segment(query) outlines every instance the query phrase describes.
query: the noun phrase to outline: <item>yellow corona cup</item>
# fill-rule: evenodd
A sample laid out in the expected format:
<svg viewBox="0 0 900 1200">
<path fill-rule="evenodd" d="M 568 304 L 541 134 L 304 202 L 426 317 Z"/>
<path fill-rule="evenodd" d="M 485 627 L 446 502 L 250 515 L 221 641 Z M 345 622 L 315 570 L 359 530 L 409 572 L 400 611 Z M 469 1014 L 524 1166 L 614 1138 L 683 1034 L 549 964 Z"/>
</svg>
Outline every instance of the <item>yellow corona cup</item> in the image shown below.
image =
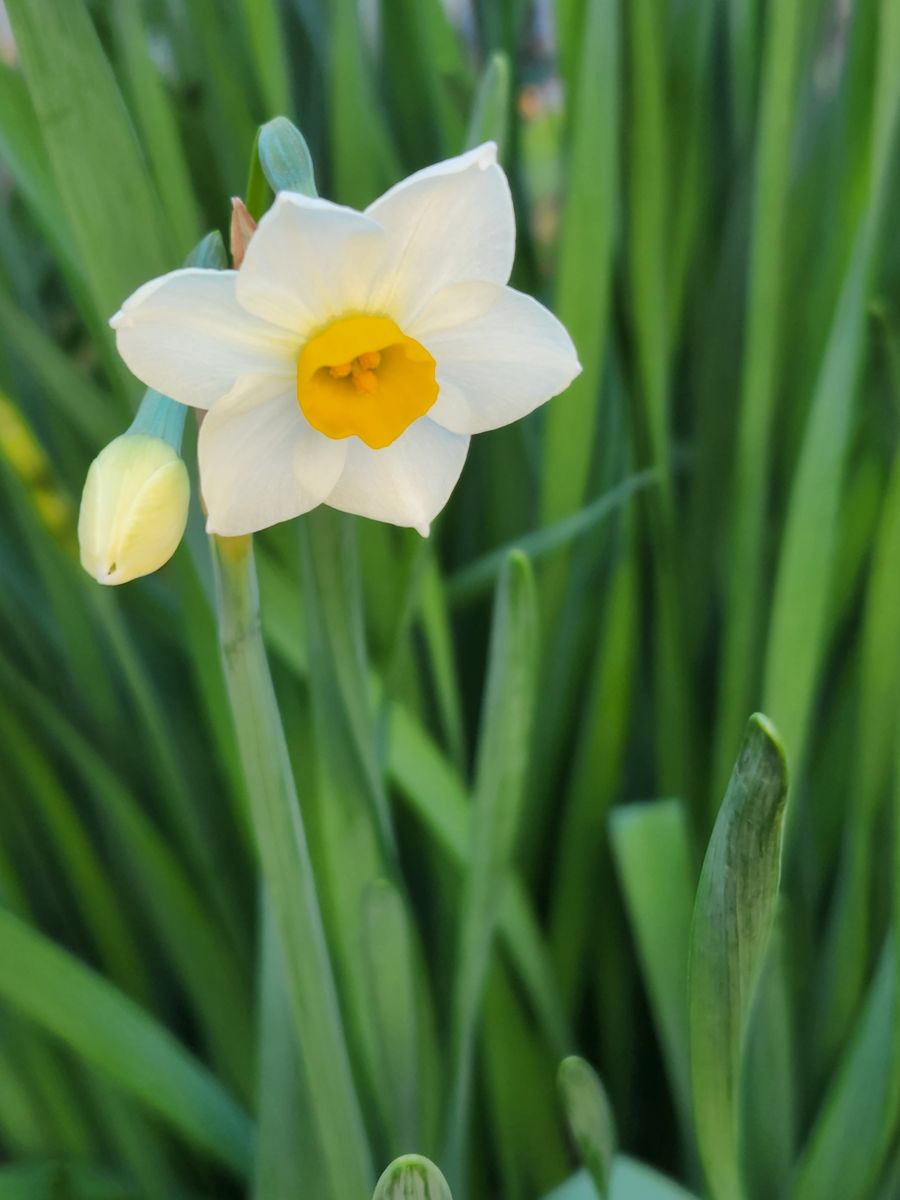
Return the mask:
<svg viewBox="0 0 900 1200">
<path fill-rule="evenodd" d="M 170 444 L 162 438 L 142 433 L 125 433 L 106 446 L 90 466 L 83 492 L 78 529 L 82 567 L 101 584 L 121 584 L 155 571 L 167 562 L 180 543 L 186 525 L 190 492 L 189 478 L 184 462 Z"/>
</svg>

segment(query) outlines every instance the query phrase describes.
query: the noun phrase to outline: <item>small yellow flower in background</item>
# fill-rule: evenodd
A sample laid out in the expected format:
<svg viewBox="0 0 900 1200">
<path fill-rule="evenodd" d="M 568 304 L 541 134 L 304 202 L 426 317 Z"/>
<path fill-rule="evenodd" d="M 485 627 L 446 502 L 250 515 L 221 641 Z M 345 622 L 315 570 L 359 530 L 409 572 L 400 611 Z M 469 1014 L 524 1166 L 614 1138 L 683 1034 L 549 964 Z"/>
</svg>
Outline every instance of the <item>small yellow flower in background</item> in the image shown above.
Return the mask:
<svg viewBox="0 0 900 1200">
<path fill-rule="evenodd" d="M 0 392 L 0 451 L 24 486 L 40 520 L 59 542 L 68 548 L 74 533 L 74 523 L 71 505 L 57 483 L 48 457 L 35 433 L 23 416 L 4 394 Z"/>
<path fill-rule="evenodd" d="M 464 465 L 471 435 L 508 424 L 526 415 L 567 386 L 580 370 L 573 344 L 560 322 L 534 299 L 506 286 L 514 260 L 515 224 L 510 190 L 492 143 L 419 172 L 392 188 L 364 212 L 282 191 L 253 234 L 239 271 L 178 270 L 143 285 L 112 319 L 121 357 L 144 383 L 184 404 L 208 410 L 199 434 L 199 467 L 210 532 L 223 535 L 250 533 L 305 512 L 320 504 L 428 533 L 430 522 L 445 505 Z"/>
<path fill-rule="evenodd" d="M 190 482 L 185 464 L 171 445 L 163 438 L 141 433 L 125 433 L 108 444 L 91 464 L 85 484 L 78 523 L 81 564 L 100 584 L 122 584 L 157 570 L 169 560 L 181 541 L 186 525 L 190 495 Z"/>
</svg>

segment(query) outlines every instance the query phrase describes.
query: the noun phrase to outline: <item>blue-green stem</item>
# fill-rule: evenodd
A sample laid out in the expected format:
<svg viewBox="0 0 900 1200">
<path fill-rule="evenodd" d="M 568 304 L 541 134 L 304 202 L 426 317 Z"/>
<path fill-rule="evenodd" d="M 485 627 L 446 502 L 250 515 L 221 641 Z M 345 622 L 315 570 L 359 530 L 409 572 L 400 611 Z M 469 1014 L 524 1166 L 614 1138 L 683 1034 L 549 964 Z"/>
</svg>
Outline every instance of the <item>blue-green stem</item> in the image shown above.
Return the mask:
<svg viewBox="0 0 900 1200">
<path fill-rule="evenodd" d="M 260 631 L 257 579 L 251 537 L 212 539 L 216 572 L 220 642 L 224 669 L 265 887 L 281 944 L 288 992 L 302 1067 L 316 1101 L 313 1111 L 329 1186 L 328 1200 L 345 1200 L 370 1194 L 374 1176 L 368 1143 L 353 1079 L 307 843 L 283 729 Z"/>
<path fill-rule="evenodd" d="M 149 388 L 145 394 L 128 432 L 135 434 L 143 434 L 161 438 L 170 444 L 176 452 L 180 453 L 187 410 L 187 406 L 176 403 L 169 398 Z"/>
</svg>

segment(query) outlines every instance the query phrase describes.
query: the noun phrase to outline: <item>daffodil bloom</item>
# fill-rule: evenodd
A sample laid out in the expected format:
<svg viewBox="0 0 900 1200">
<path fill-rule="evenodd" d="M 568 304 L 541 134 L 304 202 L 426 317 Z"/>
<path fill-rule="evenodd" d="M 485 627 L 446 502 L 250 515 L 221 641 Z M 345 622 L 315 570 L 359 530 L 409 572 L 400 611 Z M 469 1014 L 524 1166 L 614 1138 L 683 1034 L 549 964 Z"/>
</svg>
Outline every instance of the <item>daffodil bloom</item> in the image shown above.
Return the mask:
<svg viewBox="0 0 900 1200">
<path fill-rule="evenodd" d="M 238 271 L 177 270 L 142 286 L 112 319 L 119 350 L 131 370 L 146 384 L 184 404 L 207 410 L 199 435 L 199 467 L 209 531 L 227 536 L 252 532 L 326 504 L 338 509 L 428 533 L 430 522 L 446 503 L 465 461 L 471 435 L 516 421 L 564 389 L 580 370 L 573 344 L 560 322 L 533 298 L 507 287 L 514 257 L 515 223 L 510 191 L 492 143 L 418 172 L 360 212 L 317 198 L 282 191 L 260 222 Z"/>
</svg>

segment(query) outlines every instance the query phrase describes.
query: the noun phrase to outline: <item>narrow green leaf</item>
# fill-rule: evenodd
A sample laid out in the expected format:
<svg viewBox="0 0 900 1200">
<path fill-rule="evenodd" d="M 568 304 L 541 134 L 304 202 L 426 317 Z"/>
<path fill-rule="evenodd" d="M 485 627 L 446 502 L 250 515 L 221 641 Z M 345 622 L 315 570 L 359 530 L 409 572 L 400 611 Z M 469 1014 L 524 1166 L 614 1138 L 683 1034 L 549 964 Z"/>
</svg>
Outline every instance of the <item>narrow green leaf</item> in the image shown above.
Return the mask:
<svg viewBox="0 0 900 1200">
<path fill-rule="evenodd" d="M 756 105 L 757 74 L 759 58 L 761 7 L 756 0 L 729 0 L 726 6 L 728 43 L 730 53 L 731 111 L 736 142 L 743 143 L 748 139 L 752 131 Z"/>
<path fill-rule="evenodd" d="M 370 885 L 363 897 L 362 944 L 359 950 L 369 979 L 365 999 L 371 1009 L 380 1055 L 380 1067 L 376 1084 L 386 1101 L 383 1107 L 391 1119 L 388 1131 L 388 1143 L 392 1151 L 421 1143 L 418 1056 L 419 1044 L 417 982 L 414 970 L 415 950 L 409 918 L 401 894 L 388 880 L 380 880 Z"/>
<path fill-rule="evenodd" d="M 34 102 L 58 190 L 98 313 L 108 318 L 136 286 L 169 266 L 174 253 L 154 189 L 108 61 L 82 0 L 13 0 L 7 5 L 28 85 Z"/>
<path fill-rule="evenodd" d="M 67 1044 L 78 1055 L 107 1074 L 170 1124 L 177 1132 L 240 1174 L 248 1170 L 252 1152 L 252 1132 L 247 1116 L 206 1070 L 154 1019 L 82 963 L 10 913 L 0 909 L 0 957 L 5 965 L 0 977 L 0 995 L 16 1009 Z"/>
<path fill-rule="evenodd" d="M 465 135 L 465 113 L 472 90 L 470 47 L 455 15 L 439 0 L 392 0 L 380 7 L 380 38 L 378 47 L 378 88 L 385 93 L 392 120 L 391 127 L 404 160 L 418 164 L 439 159 L 458 152 Z"/>
<path fill-rule="evenodd" d="M 816 1057 L 821 1070 L 829 1068 L 846 1037 L 861 1000 L 871 951 L 872 919 L 870 882 L 877 834 L 874 826 L 887 789 L 894 750 L 900 683 L 896 665 L 900 658 L 900 580 L 896 562 L 900 545 L 900 455 L 896 453 L 874 541 L 862 623 L 859 689 L 859 713 L 856 745 L 857 781 L 848 802 L 841 864 L 826 932 L 817 992 L 821 997 L 814 1028 Z"/>
<path fill-rule="evenodd" d="M 765 669 L 765 706 L 777 722 L 792 760 L 802 769 L 820 674 L 828 640 L 829 586 L 835 549 L 835 532 L 857 388 L 864 352 L 868 304 L 876 271 L 884 217 L 890 193 L 890 163 L 900 111 L 900 21 L 896 5 L 886 1 L 880 6 L 881 28 L 878 45 L 878 66 L 871 129 L 871 157 L 868 203 L 861 215 L 821 365 L 798 463 L 794 473 L 779 561 Z"/>
<path fill-rule="evenodd" d="M 12 762 L 19 771 L 32 807 L 32 818 L 40 824 L 53 845 L 64 875 L 68 876 L 72 901 L 83 914 L 86 926 L 100 950 L 106 968 L 122 988 L 141 1001 L 147 999 L 147 977 L 115 897 L 114 890 L 96 851 L 96 847 L 71 799 L 69 792 L 62 785 L 46 756 L 46 746 L 38 749 L 27 730 L 5 703 L 0 702 L 3 729 L 10 742 Z"/>
<path fill-rule="evenodd" d="M 572 1055 L 561 1063 L 558 1079 L 569 1130 L 576 1145 L 582 1162 L 591 1175 L 599 1195 L 604 1200 L 608 1197 L 612 1166 L 616 1150 L 616 1133 L 614 1116 L 605 1089 L 593 1068 L 581 1058 Z"/>
<path fill-rule="evenodd" d="M 461 871 L 467 863 L 470 832 L 468 804 L 465 789 L 459 776 L 410 710 L 398 703 L 392 704 L 387 721 L 387 771 L 392 781 L 451 863 Z M 531 905 L 518 880 L 513 880 L 502 903 L 501 925 L 503 936 L 544 1033 L 558 1057 L 571 1047 L 571 1037 L 554 978 Z M 262 555 L 260 560 L 266 601 L 261 614 L 266 638 L 281 662 L 303 679 L 308 669 L 305 638 L 296 635 L 302 632 L 301 618 L 284 575 Z M 379 703 L 382 688 L 373 681 L 374 707 Z"/>
<path fill-rule="evenodd" d="M 741 724 L 752 705 L 759 680 L 752 674 L 758 667 L 764 568 L 764 543 L 770 491 L 770 433 L 775 408 L 779 343 L 784 324 L 780 319 L 786 255 L 784 251 L 790 153 L 793 134 L 801 0 L 783 0 L 768 10 L 759 131 L 756 149 L 750 269 L 747 300 L 746 341 L 743 358 L 731 545 L 726 631 L 719 702 L 718 759 L 717 780 L 726 778 Z"/>
<path fill-rule="evenodd" d="M 466 737 L 464 721 L 463 703 L 449 611 L 447 588 L 433 552 L 425 565 L 421 587 L 420 618 L 423 634 L 425 639 L 444 743 L 454 764 L 460 769 L 466 760 Z"/>
<path fill-rule="evenodd" d="M 478 1016 L 504 889 L 507 883 L 522 807 L 536 687 L 536 619 L 533 576 L 527 558 L 520 554 L 512 554 L 500 576 L 495 603 L 488 670 L 483 703 L 467 873 L 460 916 L 459 951 L 453 1002 L 454 1045 L 448 1131 L 448 1160 L 452 1179 L 463 1178 Z"/>
<path fill-rule="evenodd" d="M 628 269 L 631 320 L 633 324 L 637 362 L 637 394 L 647 463 L 667 468 L 669 452 L 668 376 L 669 346 L 667 281 L 666 276 L 668 219 L 667 194 L 668 164 L 664 94 L 665 78 L 663 51 L 663 5 L 660 0 L 633 0 L 628 6 L 628 31 L 630 95 L 628 126 L 630 133 L 629 176 L 630 214 L 628 234 Z"/>
<path fill-rule="evenodd" d="M 563 519 L 582 505 L 596 440 L 599 435 L 600 393 L 606 346 L 619 175 L 617 146 L 619 117 L 619 0 L 589 0 L 583 33 L 577 89 L 570 119 L 571 146 L 555 296 L 555 309 L 573 337 L 583 368 L 582 375 L 547 410 L 541 480 L 541 516 L 545 524 Z"/>
<path fill-rule="evenodd" d="M 85 1097 L 90 1097 L 90 1108 L 98 1113 L 97 1124 L 106 1131 L 112 1151 L 139 1187 L 140 1195 L 148 1200 L 172 1200 L 182 1194 L 178 1184 L 175 1165 L 163 1130 L 159 1128 L 154 1114 L 146 1112 L 122 1093 L 120 1089 L 95 1072 L 87 1068 L 73 1076 L 73 1086 L 80 1089 L 79 1103 L 84 1103 Z M 58 1087 L 59 1075 L 58 1071 L 53 1083 Z"/>
<path fill-rule="evenodd" d="M 243 182 L 241 173 L 258 121 L 268 114 L 259 110 L 252 86 L 248 38 L 244 24 L 239 19 L 223 20 L 221 7 L 216 0 L 193 0 L 180 10 L 181 19 L 170 24 L 182 78 L 199 82 L 204 90 L 198 118 L 202 123 L 201 144 L 210 145 L 217 159 L 217 172 L 207 157 L 204 173 L 212 176 L 221 197 L 236 194 Z"/>
<path fill-rule="evenodd" d="M 594 660 L 579 719 L 579 732 L 571 769 L 571 780 L 561 807 L 561 825 L 550 899 L 550 937 L 561 989 L 571 1010 L 580 1002 L 587 983 L 583 966 L 595 925 L 595 903 L 605 903 L 604 887 L 615 885 L 600 865 L 604 851 L 608 810 L 620 783 L 632 715 L 639 638 L 637 634 L 637 569 L 631 549 L 626 547 L 615 569 L 603 599 Z"/>
<path fill-rule="evenodd" d="M 69 1200 L 141 1200 L 135 1187 L 111 1173 L 102 1171 L 84 1164 L 70 1164 L 63 1162 L 49 1162 L 6 1166 L 0 1169 L 0 1200 L 54 1200 L 59 1197 Z"/>
<path fill-rule="evenodd" d="M 394 855 L 394 831 L 376 753 L 374 716 L 369 701 L 362 600 L 356 551 L 356 527 L 352 519 L 324 507 L 308 515 L 299 528 L 303 590 L 309 650 L 309 671 L 324 760 L 347 806 L 352 797 L 371 822 L 385 863 L 390 863 Z"/>
<path fill-rule="evenodd" d="M 74 270 L 76 257 L 70 244 L 61 199 L 55 186 L 50 161 L 42 141 L 39 122 L 24 80 L 12 67 L 0 63 L 0 148 L 5 166 L 24 195 L 56 259 L 64 269 Z"/>
<path fill-rule="evenodd" d="M 465 148 L 470 149 L 490 140 L 496 141 L 498 148 L 498 156 L 503 159 L 508 128 L 511 97 L 511 75 L 509 59 L 502 51 L 495 51 L 487 61 L 481 76 L 470 116 Z"/>
<path fill-rule="evenodd" d="M 124 66 L 125 83 L 147 148 L 165 214 L 174 235 L 176 253 L 185 255 L 200 233 L 200 216 L 193 189 L 188 159 L 181 142 L 174 105 L 150 52 L 149 38 L 140 0 L 121 0 L 112 9 L 113 25 Z"/>
<path fill-rule="evenodd" d="M 55 414 L 91 447 L 101 447 L 119 431 L 120 413 L 113 397 L 95 385 L 42 329 L 8 297 L 0 290 L 0 320 L 11 347 L 31 377 L 53 404 Z"/>
<path fill-rule="evenodd" d="M 242 0 L 244 19 L 249 36 L 249 44 L 256 75 L 257 84 L 269 114 L 287 113 L 291 108 L 290 85 L 287 60 L 288 44 L 281 26 L 281 6 L 278 0 Z"/>
<path fill-rule="evenodd" d="M 486 1121 L 494 1144 L 492 1150 L 499 1167 L 500 1182 L 495 1190 L 506 1200 L 528 1200 L 543 1191 L 568 1167 L 568 1149 L 559 1120 L 559 1104 L 554 1082 L 558 1060 L 533 1033 L 533 1028 L 515 980 L 500 957 L 492 965 L 485 994 L 481 1043 L 480 1074 L 485 1080 Z"/>
<path fill-rule="evenodd" d="M 552 524 L 530 532 L 518 538 L 513 542 L 491 551 L 461 569 L 447 581 L 447 599 L 453 604 L 463 604 L 487 591 L 493 583 L 508 555 L 517 549 L 535 561 L 564 548 L 623 508 L 634 495 L 660 482 L 661 476 L 659 470 L 649 469 L 627 477 L 614 487 L 570 515 Z"/>
<path fill-rule="evenodd" d="M 327 1183 L 312 1110 L 314 1100 L 306 1084 L 298 1058 L 290 998 L 287 991 L 283 957 L 271 908 L 262 897 L 259 1032 L 258 1134 L 254 1173 L 253 1200 L 295 1200 L 299 1179 L 312 1196 L 327 1196 Z"/>
<path fill-rule="evenodd" d="M 336 0 L 330 7 L 331 29 L 328 79 L 330 88 L 331 145 L 336 199 L 356 207 L 364 207 L 402 175 L 385 119 L 384 111 L 374 84 L 373 71 L 355 0 Z"/>
<path fill-rule="evenodd" d="M 900 1108 L 900 1080 L 896 1074 L 897 1006 L 897 968 L 893 938 L 889 938 L 884 950 L 864 1008 L 833 1083 L 828 1092 L 799 1163 L 791 1196 L 795 1200 L 862 1200 L 870 1194 L 896 1135 Z"/>
<path fill-rule="evenodd" d="M 373 1200 L 452 1200 L 450 1189 L 440 1170 L 429 1160 L 421 1156 L 409 1154 L 397 1159 L 391 1163 L 380 1178 L 373 1194 Z"/>
<path fill-rule="evenodd" d="M 777 915 L 747 1030 L 741 1105 L 742 1155 L 745 1166 L 748 1194 L 756 1200 L 770 1200 L 774 1197 L 788 1196 L 796 1157 L 799 1112 L 798 1057 L 796 1050 L 790 951 L 788 914 L 783 907 Z"/>
<path fill-rule="evenodd" d="M 611 843 L 627 911 L 637 948 L 644 981 L 683 1133 L 688 1137 L 692 1126 L 691 1118 L 687 996 L 687 972 L 695 875 L 688 826 L 683 805 L 675 799 L 615 807 L 610 818 Z"/>
<path fill-rule="evenodd" d="M 739 1200 L 744 1195 L 738 1145 L 741 1058 L 749 1014 L 771 931 L 780 876 L 782 827 L 787 790 L 785 755 L 767 718 L 757 715 L 751 718 L 709 845 L 698 885 L 691 935 L 689 987 L 689 1018 L 692 1082 L 697 1139 L 706 1175 L 715 1200 Z"/>
</svg>

